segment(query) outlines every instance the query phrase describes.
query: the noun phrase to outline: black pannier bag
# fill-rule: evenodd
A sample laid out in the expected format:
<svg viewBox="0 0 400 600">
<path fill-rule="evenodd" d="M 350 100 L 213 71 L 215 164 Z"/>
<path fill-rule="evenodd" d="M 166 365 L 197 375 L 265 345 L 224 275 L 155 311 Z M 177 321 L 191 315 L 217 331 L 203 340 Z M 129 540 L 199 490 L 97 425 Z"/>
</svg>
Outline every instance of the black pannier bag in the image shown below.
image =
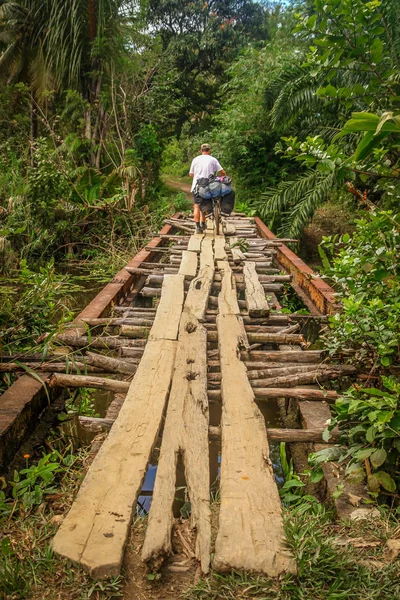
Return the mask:
<svg viewBox="0 0 400 600">
<path fill-rule="evenodd" d="M 212 213 L 213 206 L 212 205 L 212 199 L 206 199 L 199 197 L 198 196 L 199 202 L 198 202 L 200 210 L 204 215 L 205 215 Z"/>
<path fill-rule="evenodd" d="M 234 207 L 235 197 L 235 191 L 233 190 L 221 198 L 221 213 L 225 215 L 230 215 Z"/>
</svg>

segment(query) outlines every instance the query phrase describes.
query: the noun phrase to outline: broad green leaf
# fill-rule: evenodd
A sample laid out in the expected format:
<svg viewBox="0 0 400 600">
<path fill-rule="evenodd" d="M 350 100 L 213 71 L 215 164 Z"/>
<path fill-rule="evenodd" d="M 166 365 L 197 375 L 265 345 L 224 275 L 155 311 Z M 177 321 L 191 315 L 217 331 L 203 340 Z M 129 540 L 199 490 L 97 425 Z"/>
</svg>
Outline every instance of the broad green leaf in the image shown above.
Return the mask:
<svg viewBox="0 0 400 600">
<path fill-rule="evenodd" d="M 323 473 L 322 469 L 318 469 L 318 470 L 315 471 L 315 470 L 310 473 L 310 482 L 313 483 L 318 483 L 322 479 L 324 474 Z"/>
<path fill-rule="evenodd" d="M 392 429 L 393 429 L 396 431 L 400 432 L 400 413 L 399 413 L 391 420 L 389 424 L 391 428 Z"/>
<path fill-rule="evenodd" d="M 346 469 L 346 478 L 349 482 L 354 483 L 359 483 L 363 481 L 365 477 L 365 471 L 363 467 L 358 464 L 350 464 Z"/>
<path fill-rule="evenodd" d="M 374 441 L 376 433 L 376 427 L 374 426 L 370 426 L 372 427 L 369 427 L 366 433 L 366 440 L 370 443 L 372 443 Z"/>
<path fill-rule="evenodd" d="M 316 22 L 317 17 L 317 13 L 316 13 L 312 15 L 307 19 L 306 25 L 311 29 L 314 29 Z"/>
<path fill-rule="evenodd" d="M 390 396 L 388 393 L 383 391 L 376 388 L 362 388 L 361 392 L 368 394 L 379 397 L 385 397 Z"/>
<path fill-rule="evenodd" d="M 313 456 L 317 463 L 328 462 L 328 461 L 337 460 L 340 456 L 342 452 L 341 448 L 337 446 L 331 446 L 333 447 L 326 448 L 315 453 Z"/>
<path fill-rule="evenodd" d="M 393 120 L 393 116 L 394 118 L 393 112 L 389 111 L 385 111 L 381 116 L 377 126 L 375 134 L 379 134 L 382 129 L 383 125 L 388 121 Z"/>
<path fill-rule="evenodd" d="M 379 448 L 374 451 L 370 456 L 370 461 L 373 468 L 377 468 L 379 467 L 385 462 L 387 455 L 386 451 L 382 448 Z"/>
<path fill-rule="evenodd" d="M 287 490 L 289 489 L 299 487 L 297 488 L 304 487 L 305 485 L 305 483 L 300 480 L 296 479 L 291 479 L 293 480 L 286 481 L 284 485 L 283 485 L 281 489 L 283 490 Z"/>
<path fill-rule="evenodd" d="M 328 428 L 327 428 L 323 431 L 322 436 L 323 441 L 328 442 L 332 436 L 331 433 Z"/>
<path fill-rule="evenodd" d="M 328 96 L 332 97 L 336 97 L 337 93 L 337 91 L 335 87 L 333 85 L 329 84 L 325 89 L 325 94 Z"/>
<path fill-rule="evenodd" d="M 354 161 L 358 161 L 362 160 L 371 153 L 374 148 L 380 144 L 382 140 L 386 138 L 389 134 L 389 132 L 382 132 L 377 135 L 371 131 L 368 131 L 363 137 L 357 147 L 353 157 Z"/>
<path fill-rule="evenodd" d="M 395 492 L 396 490 L 396 485 L 394 481 L 388 473 L 384 471 L 378 471 L 378 472 L 374 474 L 376 478 L 380 485 L 385 489 L 390 492 Z"/>
<path fill-rule="evenodd" d="M 369 457 L 374 452 L 374 448 L 366 448 L 359 450 L 355 455 L 355 456 L 358 460 L 362 461 Z"/>
<path fill-rule="evenodd" d="M 328 258 L 327 255 L 321 245 L 318 246 L 318 251 L 322 261 L 325 271 L 328 272 L 331 270 L 331 266 Z"/>
<path fill-rule="evenodd" d="M 373 492 L 379 492 L 380 486 L 380 484 L 376 476 L 377 475 L 368 475 L 367 482 L 369 490 Z"/>
</svg>

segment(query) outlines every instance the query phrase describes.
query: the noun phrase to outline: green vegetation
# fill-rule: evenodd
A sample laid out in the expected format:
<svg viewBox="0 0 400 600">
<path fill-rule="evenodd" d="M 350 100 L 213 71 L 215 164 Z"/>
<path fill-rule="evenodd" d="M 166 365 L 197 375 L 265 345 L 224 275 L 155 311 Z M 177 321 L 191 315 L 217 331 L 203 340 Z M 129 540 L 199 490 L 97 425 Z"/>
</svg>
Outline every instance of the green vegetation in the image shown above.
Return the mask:
<svg viewBox="0 0 400 600">
<path fill-rule="evenodd" d="M 313 598 L 321 600 L 336 598 L 360 598 L 386 600 L 399 597 L 400 591 L 397 573 L 396 553 L 391 553 L 386 543 L 398 535 L 399 522 L 383 509 L 381 519 L 347 523 L 335 523 L 333 513 L 315 500 L 304 496 L 303 503 L 288 497 L 295 481 L 299 481 L 291 466 L 283 461 L 288 484 L 281 494 L 290 506 L 284 510 L 285 526 L 289 547 L 297 561 L 299 574 L 273 579 L 241 573 L 223 575 L 213 574 L 201 580 L 194 586 L 186 586 L 176 593 L 176 598 L 218 600 L 242 598 L 281 600 Z M 0 567 L 0 593 L 10 599 L 64 598 L 70 600 L 93 599 L 109 599 L 122 597 L 129 574 L 124 571 L 121 576 L 95 582 L 81 569 L 54 555 L 50 543 L 64 512 L 68 509 L 83 477 L 89 458 L 84 450 L 72 452 L 69 446 L 64 447 L 56 435 L 50 441 L 54 449 L 37 460 L 26 457 L 26 467 L 15 473 L 9 495 L 2 494 L 0 501 L 0 521 L 2 528 Z M 145 582 L 145 589 L 152 594 L 149 584 L 155 585 L 154 594 L 163 586 L 163 578 L 149 576 Z"/>
<path fill-rule="evenodd" d="M 303 599 L 366 598 L 387 600 L 400 597 L 396 565 L 384 542 L 398 536 L 400 432 L 399 375 L 400 321 L 399 222 L 400 166 L 400 3 L 396 0 L 295 0 L 282 3 L 255 1 L 100 0 L 94 1 L 6 0 L 0 3 L 0 350 L 2 354 L 25 353 L 34 348 L 46 357 L 54 337 L 81 306 L 72 303 L 71 296 L 84 293 L 81 276 L 101 284 L 118 271 L 159 228 L 167 215 L 192 209 L 184 192 L 173 192 L 161 181 L 185 177 L 201 142 L 211 142 L 214 154 L 233 178 L 237 194 L 236 210 L 260 215 L 276 233 L 300 240 L 311 221 L 324 237 L 319 252 L 321 274 L 335 288 L 342 310 L 330 318 L 323 342 L 332 359 L 352 363 L 363 370 L 364 379 L 343 392 L 324 436 L 329 442 L 331 430 L 339 424 L 342 434 L 341 443 L 310 456 L 310 481 L 316 483 L 321 476 L 320 464 L 328 459 L 345 463 L 348 480 L 368 482 L 370 504 L 377 505 L 383 520 L 342 525 L 334 522 L 333 514 L 311 497 L 282 447 L 281 459 L 286 481 L 281 490 L 288 540 L 299 567 L 298 577 L 288 576 L 275 581 L 243 574 L 212 575 L 185 592 L 187 600 L 238 598 Z M 60 588 L 67 599 L 120 597 L 126 576 L 95 583 L 81 570 L 53 556 L 49 542 L 80 483 L 88 460 L 86 454 L 50 440 L 45 452 L 32 458 L 1 485 L 0 595 L 10 599 L 55 597 Z M 95 415 L 92 392 L 83 390 L 69 398 L 67 412 Z M 287 285 L 282 300 L 283 312 L 306 311 Z M 15 376 L 5 374 L 1 386 L 10 386 Z"/>
<path fill-rule="evenodd" d="M 400 488 L 398 465 L 400 454 L 400 385 L 398 375 L 398 358 L 400 334 L 400 293 L 398 253 L 400 237 L 398 216 L 389 211 L 377 211 L 373 209 L 357 222 L 354 234 L 325 239 L 320 249 L 326 273 L 331 279 L 336 289 L 343 308 L 341 312 L 330 317 L 330 328 L 325 337 L 325 345 L 332 355 L 364 367 L 369 373 L 365 386 L 354 385 L 336 401 L 335 414 L 329 427 L 329 432 L 338 424 L 343 432 L 342 442 L 345 446 L 333 448 L 333 455 L 329 457 L 317 454 L 313 459 L 317 463 L 319 458 L 346 461 L 346 473 L 350 480 L 361 481 L 366 478 L 372 499 L 383 493 L 385 503 L 399 505 L 396 493 Z M 339 246 L 331 265 L 325 251 L 333 252 Z"/>
<path fill-rule="evenodd" d="M 276 233 L 299 239 L 319 208 L 323 205 L 345 207 L 332 212 L 332 222 L 325 220 L 321 250 L 322 273 L 334 287 L 343 309 L 330 319 L 330 328 L 323 341 L 332 357 L 354 363 L 368 375 L 365 385 L 349 389 L 338 403 L 330 429 L 339 423 L 344 433 L 342 449 L 336 448 L 331 458 L 345 460 L 349 477 L 367 478 L 372 498 L 387 503 L 387 493 L 395 494 L 393 501 L 397 506 L 400 481 L 398 471 L 398 447 L 400 432 L 398 425 L 400 318 L 399 227 L 398 213 L 400 142 L 400 94 L 398 70 L 400 62 L 400 7 L 394 0 L 326 0 L 307 0 L 285 8 L 271 7 L 267 24 L 268 40 L 245 48 L 228 69 L 230 78 L 225 88 L 225 98 L 211 123 L 206 122 L 201 133 L 192 124 L 183 129 L 179 143 L 172 141 L 165 156 L 176 175 L 184 173 L 195 145 L 203 138 L 211 142 L 221 163 L 234 178 L 239 200 L 258 213 Z M 282 298 L 284 310 L 295 310 L 299 307 L 288 292 Z M 313 457 L 314 462 L 327 459 L 327 455 Z"/>
<path fill-rule="evenodd" d="M 327 600 L 343 598 L 388 600 L 399 596 L 400 589 L 395 577 L 396 565 L 385 560 L 384 540 L 394 532 L 396 525 L 387 523 L 387 531 L 372 521 L 345 526 L 332 524 L 332 514 L 321 505 L 317 503 L 307 512 L 294 508 L 285 513 L 285 526 L 290 548 L 297 560 L 298 568 L 297 576 L 286 576 L 277 580 L 237 573 L 223 575 L 215 574 L 200 583 L 183 596 L 188 600 L 204 599 L 211 600 L 229 600 L 258 598 L 272 600 L 298 600 L 309 599 Z"/>
<path fill-rule="evenodd" d="M 51 0 L 19 0 L 0 2 L 0 274 L 9 277 L 1 291 L 2 303 L 0 314 L 2 352 L 29 350 L 47 332 L 52 337 L 71 313 L 62 307 L 66 297 L 60 293 L 69 280 L 58 275 L 70 267 L 94 270 L 102 276 L 116 273 L 160 227 L 164 218 L 176 211 L 190 208 L 185 198 L 162 186 L 159 175 L 163 151 L 170 138 L 190 121 L 197 121 L 215 111 L 223 83 L 229 79 L 226 68 L 247 42 L 263 38 L 266 22 L 263 7 L 248 0 L 237 2 L 215 2 L 211 8 L 201 0 L 186 5 L 175 2 L 124 2 L 120 0 L 74 1 L 71 6 Z M 53 322 L 49 332 L 44 323 Z"/>
<path fill-rule="evenodd" d="M 58 528 L 62 514 L 69 506 L 83 478 L 82 474 L 88 459 L 87 453 L 83 449 L 74 452 L 55 436 L 48 443 L 53 443 L 55 448 L 37 460 L 26 455 L 26 467 L 14 473 L 13 480 L 9 483 L 8 492 L 0 491 L 0 522 L 2 530 L 0 561 L 0 596 L 12 600 L 44 598 L 54 598 L 60 591 L 59 583 L 62 579 L 62 591 L 67 599 L 98 598 L 121 598 L 122 580 L 120 576 L 104 581 L 95 582 L 81 569 L 55 556 L 51 548 L 51 541 Z"/>
</svg>

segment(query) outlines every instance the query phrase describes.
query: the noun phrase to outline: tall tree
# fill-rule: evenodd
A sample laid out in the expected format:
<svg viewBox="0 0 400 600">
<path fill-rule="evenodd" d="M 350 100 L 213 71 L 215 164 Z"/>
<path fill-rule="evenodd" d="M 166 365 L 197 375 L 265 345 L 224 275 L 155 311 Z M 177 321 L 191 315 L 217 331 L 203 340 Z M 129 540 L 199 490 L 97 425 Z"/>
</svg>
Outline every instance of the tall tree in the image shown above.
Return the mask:
<svg viewBox="0 0 400 600">
<path fill-rule="evenodd" d="M 166 92 L 163 105 L 168 113 L 167 95 L 171 95 L 175 102 L 173 108 L 176 112 L 178 133 L 186 119 L 195 122 L 214 110 L 218 102 L 224 95 L 222 87 L 226 79 L 226 67 L 234 57 L 247 39 L 260 37 L 265 34 L 265 11 L 260 5 L 249 0 L 196 0 L 184 3 L 179 0 L 149 0 L 147 10 L 147 20 L 160 40 L 164 56 L 165 70 L 156 76 L 157 96 L 158 104 L 162 98 L 162 91 Z"/>
<path fill-rule="evenodd" d="M 86 101 L 85 120 L 85 135 L 91 147 L 90 161 L 93 166 L 100 167 L 100 143 L 106 120 L 106 113 L 101 94 L 104 77 L 122 44 L 119 27 L 120 21 L 119 9 L 124 4 L 123 0 L 72 0 L 68 2 L 57 2 L 53 0 L 19 0 L 3 2 L 0 8 L 0 40 L 3 50 L 0 60 L 0 71 L 7 80 L 27 80 L 37 101 L 49 87 L 59 91 L 70 89 L 78 91 Z"/>
<path fill-rule="evenodd" d="M 8 84 L 23 82 L 29 85 L 32 94 L 31 109 L 31 139 L 35 139 L 37 132 L 37 115 L 35 103 L 42 104 L 48 91 L 52 88 L 53 82 L 45 56 L 44 43 L 45 32 L 42 24 L 48 20 L 48 7 L 46 2 L 39 2 L 35 0 L 20 0 L 19 2 L 3 1 L 0 5 L 0 78 Z"/>
</svg>

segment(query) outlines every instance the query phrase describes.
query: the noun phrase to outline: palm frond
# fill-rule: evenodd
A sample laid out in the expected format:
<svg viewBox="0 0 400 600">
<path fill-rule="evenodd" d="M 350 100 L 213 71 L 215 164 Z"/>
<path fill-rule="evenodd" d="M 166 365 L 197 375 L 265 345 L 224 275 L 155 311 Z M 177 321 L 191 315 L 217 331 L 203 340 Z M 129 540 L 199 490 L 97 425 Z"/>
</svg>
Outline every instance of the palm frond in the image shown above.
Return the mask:
<svg viewBox="0 0 400 600">
<path fill-rule="evenodd" d="M 41 43 L 38 49 L 30 64 L 30 74 L 31 86 L 36 98 L 40 104 L 45 98 L 47 93 L 54 88 L 54 79 L 48 67 L 43 51 Z"/>
<path fill-rule="evenodd" d="M 390 51 L 391 58 L 394 66 L 400 69 L 400 3 L 396 0 L 382 0 L 381 6 L 379 8 L 381 15 L 382 22 L 385 28 L 386 43 Z"/>
<path fill-rule="evenodd" d="M 0 58 L 0 77 L 9 79 L 12 74 L 15 70 L 16 63 L 18 62 L 21 57 L 19 46 L 17 40 L 9 45 L 1 55 Z"/>
<path fill-rule="evenodd" d="M 304 229 L 310 222 L 315 212 L 323 203 L 327 201 L 332 194 L 335 187 L 336 179 L 336 175 L 334 172 L 326 173 L 318 171 L 314 186 L 303 194 L 292 208 L 290 212 L 285 214 L 282 220 L 282 224 L 279 233 L 285 236 L 296 238 L 300 237 Z"/>
<path fill-rule="evenodd" d="M 283 181 L 274 189 L 269 189 L 255 205 L 259 214 L 272 225 L 279 228 L 279 232 L 286 236 L 293 237 L 298 237 L 309 222 L 317 208 L 328 199 L 336 183 L 337 176 L 334 171 L 326 172 L 310 169 L 297 178 Z"/>
<path fill-rule="evenodd" d="M 283 73 L 279 81 L 281 88 L 276 98 L 270 113 L 271 126 L 275 129 L 289 128 L 300 116 L 323 110 L 323 100 L 316 93 L 320 83 L 308 71 L 299 67 L 295 70 L 291 69 Z M 275 82 L 273 88 L 277 82 Z"/>
</svg>

